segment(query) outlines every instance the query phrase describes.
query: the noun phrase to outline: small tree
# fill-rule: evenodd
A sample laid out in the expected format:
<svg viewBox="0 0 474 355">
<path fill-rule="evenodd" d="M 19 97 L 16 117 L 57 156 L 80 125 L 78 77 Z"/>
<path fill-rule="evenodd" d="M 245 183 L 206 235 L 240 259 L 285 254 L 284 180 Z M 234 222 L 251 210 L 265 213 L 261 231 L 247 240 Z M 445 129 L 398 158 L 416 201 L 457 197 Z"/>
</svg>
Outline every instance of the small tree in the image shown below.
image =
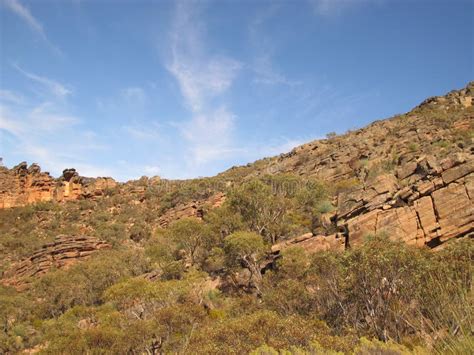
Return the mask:
<svg viewBox="0 0 474 355">
<path fill-rule="evenodd" d="M 260 263 L 264 257 L 265 245 L 261 236 L 255 233 L 249 232 L 237 232 L 230 235 L 225 239 L 224 248 L 227 258 L 227 262 L 230 267 L 238 267 L 240 266 L 245 268 L 250 271 L 249 287 L 252 283 L 260 294 L 260 285 L 262 280 L 262 276 L 260 268 Z"/>
<path fill-rule="evenodd" d="M 236 214 L 228 205 L 213 209 L 210 212 L 205 214 L 204 219 L 209 228 L 210 233 L 212 238 L 213 245 L 208 246 L 211 248 L 217 244 L 222 243 L 225 237 L 239 230 L 243 229 L 243 222 L 240 214 Z"/>
<path fill-rule="evenodd" d="M 186 258 L 188 258 L 192 266 L 196 263 L 199 253 L 203 252 L 207 235 L 207 231 L 203 223 L 194 218 L 183 218 L 171 224 L 169 232 L 173 240 L 180 249 L 184 250 Z"/>
<path fill-rule="evenodd" d="M 277 241 L 279 231 L 273 227 L 280 225 L 286 213 L 288 204 L 284 197 L 277 194 L 273 194 L 271 187 L 258 180 L 254 180 L 244 184 L 230 193 L 229 200 L 229 205 L 232 210 L 240 214 L 245 222 L 251 230 L 256 232 L 262 236 L 267 237 L 272 244 Z"/>
</svg>

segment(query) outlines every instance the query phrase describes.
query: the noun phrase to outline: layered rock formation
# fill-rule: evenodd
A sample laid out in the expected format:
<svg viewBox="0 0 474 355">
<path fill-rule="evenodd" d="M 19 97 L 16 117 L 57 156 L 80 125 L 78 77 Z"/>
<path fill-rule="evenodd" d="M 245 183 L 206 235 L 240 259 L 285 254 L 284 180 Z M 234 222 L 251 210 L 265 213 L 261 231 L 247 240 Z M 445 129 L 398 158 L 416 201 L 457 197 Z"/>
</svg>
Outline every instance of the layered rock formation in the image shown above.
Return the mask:
<svg viewBox="0 0 474 355">
<path fill-rule="evenodd" d="M 354 246 L 360 243 L 365 235 L 370 234 L 385 233 L 392 238 L 401 239 L 410 244 L 421 246 L 426 245 L 434 247 L 451 238 L 460 237 L 474 233 L 474 161 L 471 156 L 459 156 L 452 158 L 447 158 L 439 164 L 431 157 L 424 157 L 407 163 L 398 169 L 396 175 L 388 174 L 378 176 L 374 181 L 358 189 L 339 195 L 337 214 L 333 220 L 338 226 L 345 230 L 349 245 Z"/>
<path fill-rule="evenodd" d="M 209 198 L 204 200 L 193 201 L 186 204 L 182 204 L 168 210 L 160 217 L 159 222 L 160 227 L 165 228 L 172 222 L 183 218 L 194 217 L 200 219 L 202 219 L 205 210 L 211 208 L 215 208 L 221 206 L 225 199 L 225 195 L 222 193 L 216 193 Z"/>
<path fill-rule="evenodd" d="M 118 184 L 111 178 L 98 178 L 92 179 L 79 176 L 75 169 L 66 169 L 60 178 L 56 179 L 52 177 L 46 172 L 41 172 L 40 168 L 37 164 L 33 164 L 28 167 L 27 162 L 23 162 L 11 169 L 0 167 L 0 208 L 7 208 L 16 207 L 38 202 L 51 201 L 55 201 L 60 202 L 82 198 L 89 198 L 102 195 L 106 189 L 115 187 Z"/>
<path fill-rule="evenodd" d="M 283 250 L 290 247 L 295 246 L 301 247 L 310 253 L 321 252 L 319 251 L 335 250 L 340 251 L 345 249 L 346 245 L 346 239 L 344 235 L 340 233 L 337 233 L 326 236 L 324 235 L 316 235 L 316 236 L 311 233 L 306 233 L 306 234 L 275 244 L 271 248 L 271 254 L 279 254 Z"/>
<path fill-rule="evenodd" d="M 442 160 L 439 164 L 429 156 L 408 163 L 398 169 L 395 174 L 385 174 L 377 176 L 372 182 L 338 195 L 337 211 L 332 217 L 332 222 L 340 232 L 328 235 L 313 235 L 309 233 L 272 245 L 271 253 L 277 255 L 284 249 L 293 246 L 299 246 L 311 253 L 329 250 L 342 250 L 360 245 L 367 235 L 385 234 L 392 239 L 421 247 L 436 248 L 451 239 L 462 237 L 474 237 L 474 159 L 459 154 Z"/>
<path fill-rule="evenodd" d="M 15 264 L 8 270 L 3 273 L 1 282 L 5 285 L 12 286 L 20 289 L 25 287 L 33 278 L 44 274 L 54 268 L 62 268 L 67 267 L 89 256 L 95 252 L 102 249 L 111 248 L 109 244 L 96 238 L 85 236 L 57 236 L 54 242 L 43 245 L 42 248 L 37 251 L 30 256 Z"/>
<path fill-rule="evenodd" d="M 273 246 L 272 251 L 276 254 L 282 249 L 292 245 L 299 245 L 310 251 L 316 251 L 356 246 L 362 242 L 364 235 L 383 233 L 395 239 L 401 239 L 410 244 L 421 246 L 436 247 L 449 239 L 474 235 L 474 208 L 473 193 L 474 175 L 474 82 L 470 82 L 465 89 L 453 91 L 444 96 L 429 98 L 409 113 L 374 123 L 364 128 L 338 136 L 312 142 L 298 147 L 289 153 L 259 161 L 244 167 L 233 168 L 221 175 L 230 179 L 268 174 L 291 173 L 323 180 L 338 190 L 334 204 L 337 209 L 330 219 L 338 233 L 325 236 L 303 235 Z"/>
</svg>

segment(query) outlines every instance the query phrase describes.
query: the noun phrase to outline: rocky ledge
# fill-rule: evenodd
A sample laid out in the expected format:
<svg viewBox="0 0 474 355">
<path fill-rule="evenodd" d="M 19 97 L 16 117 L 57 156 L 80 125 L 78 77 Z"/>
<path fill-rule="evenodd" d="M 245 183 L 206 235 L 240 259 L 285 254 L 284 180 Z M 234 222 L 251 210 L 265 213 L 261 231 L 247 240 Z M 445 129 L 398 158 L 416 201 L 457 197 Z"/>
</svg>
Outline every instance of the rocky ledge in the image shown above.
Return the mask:
<svg viewBox="0 0 474 355">
<path fill-rule="evenodd" d="M 442 160 L 439 164 L 428 155 L 407 163 L 396 171 L 395 175 L 390 174 L 380 175 L 371 183 L 359 189 L 339 195 L 337 213 L 334 217 L 335 224 L 346 233 L 348 245 L 353 246 L 361 243 L 363 235 L 385 233 L 392 238 L 400 239 L 410 244 L 435 247 L 450 239 L 474 234 L 474 161 L 471 155 L 457 154 Z"/>
<path fill-rule="evenodd" d="M 62 235 L 55 238 L 54 242 L 43 245 L 39 250 L 35 252 L 30 256 L 15 264 L 9 269 L 3 273 L 1 283 L 21 289 L 25 288 L 33 278 L 44 274 L 54 268 L 62 268 L 67 267 L 89 256 L 98 250 L 110 248 L 109 244 L 96 238 L 87 236 L 68 236 Z"/>
<path fill-rule="evenodd" d="M 159 222 L 160 227 L 164 228 L 168 227 L 171 222 L 184 218 L 194 217 L 200 219 L 202 219 L 206 209 L 216 208 L 222 205 L 225 199 L 225 195 L 222 193 L 216 193 L 208 198 L 208 199 L 192 201 L 191 203 L 181 204 L 168 210 L 160 217 Z"/>
<path fill-rule="evenodd" d="M 423 156 L 398 168 L 395 174 L 383 174 L 361 187 L 339 194 L 337 210 L 330 217 L 333 225 L 339 232 L 333 234 L 314 236 L 310 233 L 284 241 L 272 247 L 272 253 L 277 254 L 287 247 L 298 245 L 310 252 L 329 250 L 342 250 L 360 245 L 367 235 L 385 234 L 390 238 L 421 247 L 437 248 L 450 239 L 464 237 L 474 237 L 474 160 L 471 155 L 456 154 L 437 163 L 433 157 Z"/>
</svg>

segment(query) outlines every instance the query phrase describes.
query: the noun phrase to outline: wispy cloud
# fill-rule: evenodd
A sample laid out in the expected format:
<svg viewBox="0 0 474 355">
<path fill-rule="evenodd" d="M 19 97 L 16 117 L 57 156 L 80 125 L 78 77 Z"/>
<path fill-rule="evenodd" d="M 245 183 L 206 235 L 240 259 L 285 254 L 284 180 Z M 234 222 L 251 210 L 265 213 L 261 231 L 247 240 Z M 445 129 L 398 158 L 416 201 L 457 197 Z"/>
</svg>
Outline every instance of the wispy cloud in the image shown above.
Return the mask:
<svg viewBox="0 0 474 355">
<path fill-rule="evenodd" d="M 40 84 L 45 87 L 55 96 L 59 98 L 63 98 L 73 93 L 68 87 L 54 80 L 41 76 L 31 73 L 23 69 L 17 64 L 11 64 L 16 69 L 22 74 L 29 79 L 35 82 Z"/>
<path fill-rule="evenodd" d="M 8 8 L 23 20 L 36 32 L 46 39 L 46 36 L 42 24 L 33 16 L 28 8 L 20 3 L 18 0 L 1 0 L 6 6 Z"/>
<path fill-rule="evenodd" d="M 256 75 L 254 79 L 254 83 L 260 84 L 275 85 L 286 85 L 291 86 L 300 85 L 302 82 L 295 80 L 291 80 L 276 70 L 268 54 L 262 54 L 256 58 L 253 68 Z"/>
<path fill-rule="evenodd" d="M 64 168 L 75 167 L 83 176 L 98 176 L 111 175 L 111 171 L 101 166 L 95 166 L 86 161 L 90 156 L 90 152 L 105 148 L 104 144 L 99 142 L 97 135 L 90 131 L 83 131 L 81 126 L 82 120 L 71 114 L 62 101 L 57 102 L 58 98 L 54 94 L 50 94 L 49 100 L 38 104 L 36 98 L 22 96 L 21 105 L 17 105 L 14 99 L 0 103 L 0 154 L 10 162 L 17 163 L 12 159 L 27 160 L 40 163 L 44 170 L 49 171 L 58 176 Z M 11 145 L 11 149 L 7 149 L 9 156 L 5 156 L 4 147 Z"/>
<path fill-rule="evenodd" d="M 0 89 L 0 99 L 1 101 L 5 101 L 16 104 L 20 104 L 24 102 L 24 97 L 21 95 L 12 91 Z"/>
<path fill-rule="evenodd" d="M 188 106 L 195 112 L 201 111 L 204 107 L 204 101 L 208 98 L 221 94 L 229 88 L 241 66 L 239 62 L 228 58 L 212 59 L 206 63 L 198 63 L 192 61 L 192 55 L 177 55 L 169 68 L 170 72 L 175 76 L 178 81 L 180 88 Z"/>
<path fill-rule="evenodd" d="M 190 159 L 188 163 L 194 166 L 205 164 L 217 159 L 223 159 L 236 150 L 233 146 L 233 133 L 236 117 L 222 102 L 216 109 L 214 99 L 224 100 L 224 95 L 230 88 L 242 66 L 240 62 L 232 58 L 218 54 L 214 54 L 207 48 L 205 39 L 203 34 L 205 27 L 199 15 L 199 9 L 193 4 L 189 2 L 178 2 L 170 38 L 171 58 L 167 67 L 178 83 L 186 105 L 191 113 L 191 119 L 176 125 L 187 143 Z"/>
<path fill-rule="evenodd" d="M 241 67 L 241 63 L 234 59 L 220 55 L 207 55 L 208 51 L 205 47 L 205 43 L 202 32 L 204 25 L 200 21 L 199 14 L 199 10 L 189 2 L 178 2 L 177 6 L 171 34 L 171 61 L 167 67 L 177 80 L 183 95 L 189 108 L 194 112 L 198 112 L 204 108 L 206 100 L 224 93 L 231 85 Z"/>
<path fill-rule="evenodd" d="M 194 115 L 192 119 L 179 126 L 184 138 L 188 141 L 193 163 L 197 165 L 204 164 L 217 159 L 223 159 L 234 153 L 240 151 L 232 146 L 232 134 L 235 122 L 235 116 L 224 107 L 221 107 L 211 112 Z"/>
<path fill-rule="evenodd" d="M 124 125 L 122 128 L 125 132 L 133 138 L 138 140 L 142 140 L 157 139 L 160 137 L 159 126 L 155 121 L 150 123 L 142 124 L 134 123 L 136 124 Z"/>
<path fill-rule="evenodd" d="M 161 171 L 160 167 L 156 166 L 153 166 L 148 165 L 144 166 L 143 170 L 146 174 L 154 176 L 158 175 Z"/>
<path fill-rule="evenodd" d="M 303 144 L 308 140 L 300 139 L 290 139 L 283 137 L 275 143 L 271 143 L 265 146 L 261 147 L 258 151 L 259 156 L 254 158 L 267 157 L 289 152 L 294 148 Z"/>
<path fill-rule="evenodd" d="M 54 104 L 50 102 L 46 102 L 34 107 L 29 116 L 28 124 L 32 125 L 36 129 L 45 131 L 54 132 L 63 128 L 71 127 L 81 121 L 78 118 L 64 113 L 57 110 Z"/>
<path fill-rule="evenodd" d="M 25 130 L 25 125 L 21 122 L 15 119 L 10 109 L 6 106 L 0 105 L 0 129 L 5 131 L 12 135 L 16 136 L 22 134 Z"/>
<path fill-rule="evenodd" d="M 36 18 L 32 14 L 28 7 L 24 6 L 20 1 L 16 0 L 0 0 L 2 4 L 20 18 L 37 34 L 48 44 L 52 50 L 58 54 L 62 54 L 59 48 L 52 44 L 48 38 L 46 34 L 42 23 Z"/>
<path fill-rule="evenodd" d="M 342 12 L 352 7 L 359 5 L 370 3 L 379 3 L 384 0 L 309 0 L 310 5 L 314 11 L 317 15 L 326 16 L 331 16 L 338 15 Z"/>
<path fill-rule="evenodd" d="M 39 134 L 46 133 L 57 133 L 63 129 L 70 128 L 80 122 L 80 120 L 74 116 L 68 115 L 56 110 L 53 104 L 49 102 L 46 102 L 41 104 L 19 112 L 5 105 L 0 105 L 0 128 L 18 137 L 26 140 L 29 134 L 32 137 Z"/>
<path fill-rule="evenodd" d="M 272 37 L 264 34 L 263 27 L 267 21 L 277 14 L 281 6 L 278 4 L 273 4 L 255 15 L 248 27 L 248 31 L 250 42 L 254 48 L 256 55 L 250 67 L 253 71 L 255 75 L 253 82 L 257 84 L 272 85 L 284 85 L 293 86 L 301 84 L 299 81 L 290 79 L 279 70 L 273 62 L 273 58 L 275 50 L 275 44 Z"/>
</svg>

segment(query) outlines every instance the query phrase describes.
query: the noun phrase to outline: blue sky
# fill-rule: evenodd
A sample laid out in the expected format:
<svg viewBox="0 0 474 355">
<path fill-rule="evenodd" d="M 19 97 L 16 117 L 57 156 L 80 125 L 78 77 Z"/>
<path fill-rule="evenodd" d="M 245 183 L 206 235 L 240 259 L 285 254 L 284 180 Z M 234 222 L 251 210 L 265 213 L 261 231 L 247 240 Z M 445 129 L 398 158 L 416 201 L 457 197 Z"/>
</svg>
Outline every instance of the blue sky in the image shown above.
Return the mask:
<svg viewBox="0 0 474 355">
<path fill-rule="evenodd" d="M 474 0 L 336 0 L 282 1 L 174 1 L 0 0 L 1 60 L 0 93 L 0 156 L 9 168 L 21 161 L 35 162 L 57 177 L 65 167 L 74 167 L 84 176 L 111 176 L 122 181 L 146 175 L 159 175 L 166 178 L 184 178 L 213 175 L 230 167 L 288 151 L 293 147 L 334 131 L 339 133 L 409 110 L 427 97 L 465 86 L 474 76 Z"/>
</svg>

